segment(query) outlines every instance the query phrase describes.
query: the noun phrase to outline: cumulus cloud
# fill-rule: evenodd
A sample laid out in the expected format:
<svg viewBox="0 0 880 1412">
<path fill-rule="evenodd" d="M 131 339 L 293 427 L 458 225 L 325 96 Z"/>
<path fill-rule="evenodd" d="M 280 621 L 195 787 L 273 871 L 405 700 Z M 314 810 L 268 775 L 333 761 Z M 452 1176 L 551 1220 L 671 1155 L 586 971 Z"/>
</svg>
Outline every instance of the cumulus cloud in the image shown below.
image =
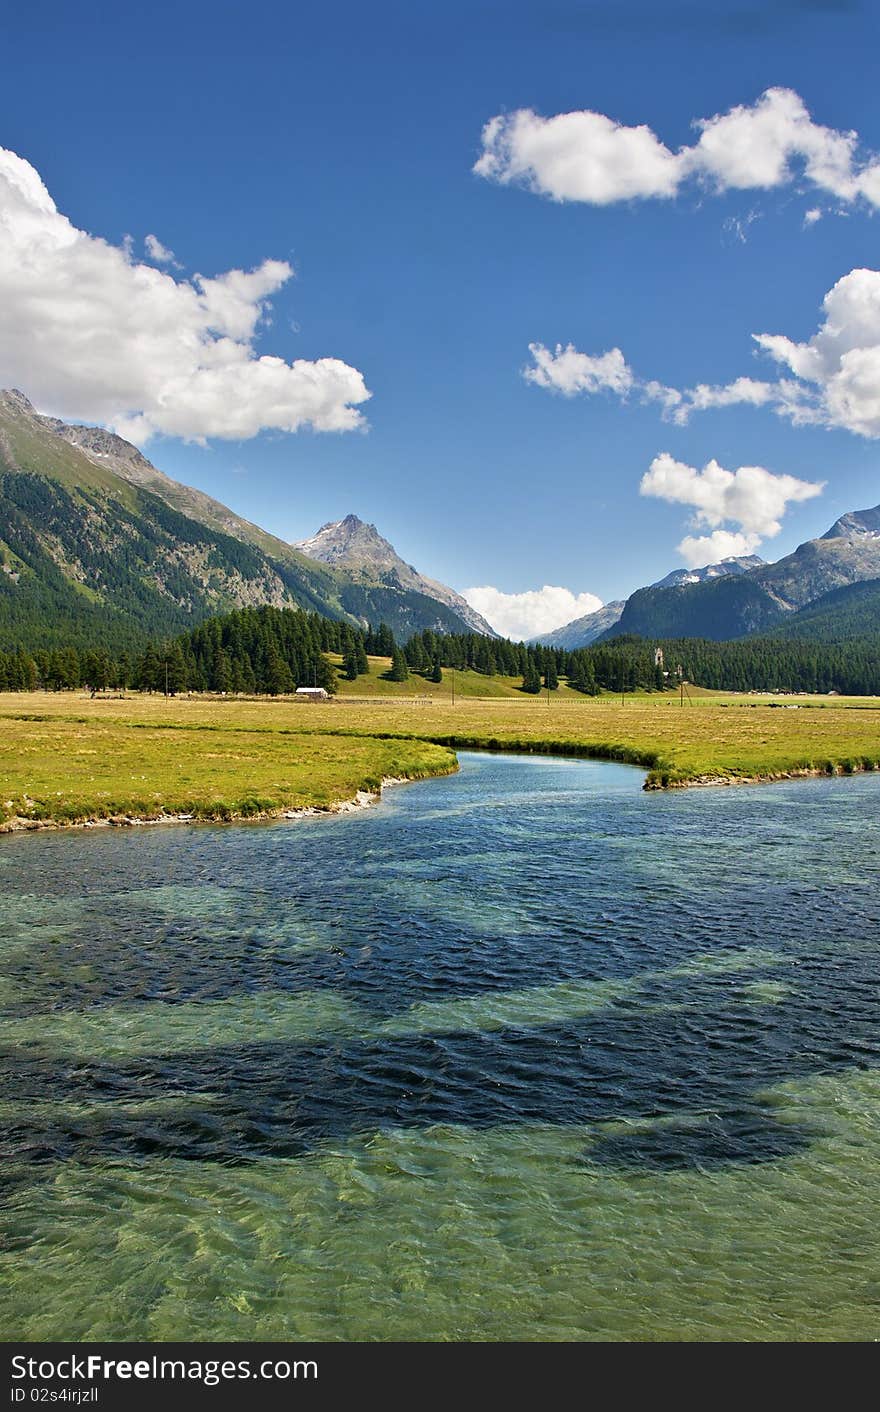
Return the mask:
<svg viewBox="0 0 880 1412">
<path fill-rule="evenodd" d="M 772 383 L 741 376 L 729 384 L 721 385 L 698 384 L 684 395 L 677 417 L 682 421 L 694 410 L 699 410 L 743 404 L 759 407 L 766 405 L 774 399 L 775 389 Z"/>
<path fill-rule="evenodd" d="M 823 300 L 824 320 L 816 334 L 807 342 L 797 343 L 783 335 L 769 334 L 752 335 L 760 348 L 793 374 L 805 404 L 803 419 L 819 420 L 829 426 L 842 427 L 865 437 L 880 437 L 880 270 L 854 269 L 836 283 Z"/>
<path fill-rule="evenodd" d="M 645 379 L 637 375 L 618 347 L 599 355 L 583 354 L 572 343 L 549 350 L 541 343 L 531 343 L 529 347 L 534 363 L 523 370 L 524 380 L 567 396 L 608 392 L 625 401 L 632 393 L 641 402 L 659 404 L 664 419 L 684 426 L 694 412 L 740 405 L 767 407 L 800 423 L 821 421 L 814 390 L 795 379 L 764 380 L 741 376 L 726 384 L 715 385 L 702 383 L 688 389 L 680 390 L 653 379 Z M 798 360 L 797 347 L 787 340 L 761 335 L 756 336 L 779 361 Z"/>
<path fill-rule="evenodd" d="M 568 200 L 604 205 L 629 198 L 674 195 L 681 180 L 681 159 L 666 148 L 647 126 L 626 127 L 601 114 L 590 111 L 570 112 L 546 119 L 528 108 L 492 118 L 482 132 L 483 152 L 473 169 L 477 174 L 503 184 L 519 183 L 538 193 L 562 202 Z"/>
<path fill-rule="evenodd" d="M 173 251 L 168 248 L 153 234 L 147 234 L 144 241 L 144 245 L 148 258 L 159 264 L 169 264 L 180 268 Z"/>
<path fill-rule="evenodd" d="M 506 593 L 492 586 L 485 585 L 463 590 L 464 599 L 483 616 L 497 632 L 516 641 L 546 633 L 571 621 L 594 611 L 602 606 L 602 599 L 588 592 L 576 594 L 564 587 L 545 585 L 540 589 L 516 593 Z"/>
<path fill-rule="evenodd" d="M 553 352 L 540 343 L 531 343 L 528 348 L 534 360 L 534 366 L 525 368 L 523 377 L 536 385 L 554 390 L 570 397 L 580 392 L 592 393 L 608 390 L 622 397 L 626 396 L 635 381 L 632 371 L 627 364 L 621 351 L 616 347 L 601 355 L 591 356 L 580 352 L 570 343 L 564 347 L 559 343 Z"/>
<path fill-rule="evenodd" d="M 267 259 L 255 269 L 186 280 L 133 259 L 128 242 L 118 247 L 75 227 L 57 208 L 35 168 L 14 153 L 0 148 L 0 385 L 19 385 L 44 412 L 105 424 L 142 444 L 157 432 L 200 442 L 207 438 L 250 438 L 264 429 L 346 431 L 364 424 L 359 408 L 370 396 L 360 371 L 335 358 L 292 361 L 255 352 L 255 339 L 268 314 L 270 300 L 294 274 L 287 262 Z"/>
<path fill-rule="evenodd" d="M 728 558 L 740 557 L 752 554 L 760 543 L 760 535 L 724 530 L 716 530 L 709 534 L 698 536 L 685 536 L 675 548 L 688 568 L 700 568 L 710 564 L 716 564 Z"/>
<path fill-rule="evenodd" d="M 700 470 L 676 460 L 666 451 L 655 457 L 640 483 L 640 494 L 687 506 L 693 510 L 690 527 L 712 531 L 707 535 L 685 537 L 676 548 L 687 564 L 694 567 L 724 558 L 753 552 L 763 539 L 775 537 L 781 531 L 781 522 L 789 504 L 809 500 L 821 494 L 825 484 L 800 480 L 789 475 L 774 473 L 760 466 L 743 466 L 731 472 L 712 459 Z"/>
<path fill-rule="evenodd" d="M 673 411 L 682 401 L 682 393 L 655 380 L 644 380 L 637 377 L 619 348 L 615 347 L 600 355 L 585 354 L 570 343 L 564 346 L 558 343 L 553 351 L 540 343 L 530 343 L 529 348 L 534 364 L 523 369 L 523 378 L 534 385 L 572 397 L 580 393 L 593 394 L 605 391 L 624 399 L 634 390 L 644 401 L 660 403 L 666 411 Z"/>
<path fill-rule="evenodd" d="M 682 425 L 696 412 L 739 405 L 767 408 L 799 425 L 812 424 L 844 429 L 867 438 L 880 437 L 880 270 L 854 269 L 840 279 L 823 299 L 823 321 L 813 338 L 799 343 L 782 334 L 760 333 L 751 335 L 759 350 L 790 375 L 763 380 L 743 375 L 723 385 L 700 383 L 683 391 L 638 377 L 618 347 L 598 356 L 581 353 L 571 343 L 552 352 L 540 344 L 530 344 L 534 365 L 523 372 L 529 382 L 570 395 L 608 391 L 624 399 L 632 394 L 660 404 L 665 418 Z"/>
<path fill-rule="evenodd" d="M 716 191 L 777 188 L 799 178 L 818 191 L 846 204 L 860 199 L 880 207 L 880 160 L 872 156 L 860 159 L 856 132 L 842 132 L 814 122 L 801 97 L 789 88 L 771 88 L 752 105 L 738 105 L 727 112 L 694 122 L 700 138 L 674 152 L 647 126 L 626 126 L 600 113 L 584 110 L 545 117 L 528 108 L 491 118 L 482 131 L 482 153 L 473 169 L 478 175 L 501 184 L 516 184 L 557 201 L 576 201 L 601 206 L 625 200 L 674 197 L 689 180 Z"/>
</svg>

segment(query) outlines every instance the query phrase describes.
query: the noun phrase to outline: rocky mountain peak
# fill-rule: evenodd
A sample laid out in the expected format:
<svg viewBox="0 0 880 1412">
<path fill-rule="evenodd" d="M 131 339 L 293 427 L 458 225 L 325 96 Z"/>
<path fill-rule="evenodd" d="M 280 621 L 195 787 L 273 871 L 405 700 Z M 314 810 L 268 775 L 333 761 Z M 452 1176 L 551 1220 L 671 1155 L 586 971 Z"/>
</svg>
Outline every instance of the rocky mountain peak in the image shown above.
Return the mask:
<svg viewBox="0 0 880 1412">
<path fill-rule="evenodd" d="M 0 403 L 6 410 L 15 411 L 30 416 L 36 415 L 35 409 L 27 397 L 20 390 L 12 388 L 4 390 L 0 389 Z"/>
<path fill-rule="evenodd" d="M 374 524 L 364 522 L 351 512 L 341 520 L 326 523 L 312 536 L 296 543 L 293 547 L 309 557 L 327 564 L 341 567 L 348 573 L 358 574 L 365 578 L 374 577 L 385 583 L 416 592 L 437 600 L 453 610 L 472 631 L 491 636 L 498 636 L 486 620 L 452 589 L 424 576 L 399 556 L 391 543 L 381 535 Z"/>
<path fill-rule="evenodd" d="M 839 538 L 853 540 L 876 539 L 880 538 L 880 505 L 870 509 L 850 512 L 840 517 L 822 537 L 826 540 Z"/>
<path fill-rule="evenodd" d="M 716 578 L 731 575 L 741 575 L 763 566 L 764 560 L 755 554 L 746 556 L 731 556 L 717 563 L 693 569 L 675 569 L 651 587 L 661 588 L 675 587 L 699 583 Z"/>
<path fill-rule="evenodd" d="M 372 567 L 396 567 L 402 563 L 392 545 L 380 535 L 375 525 L 363 521 L 355 514 L 349 514 L 341 520 L 324 524 L 313 536 L 297 543 L 293 546 L 314 559 L 330 564 L 343 563 L 360 567 L 368 565 Z"/>
</svg>

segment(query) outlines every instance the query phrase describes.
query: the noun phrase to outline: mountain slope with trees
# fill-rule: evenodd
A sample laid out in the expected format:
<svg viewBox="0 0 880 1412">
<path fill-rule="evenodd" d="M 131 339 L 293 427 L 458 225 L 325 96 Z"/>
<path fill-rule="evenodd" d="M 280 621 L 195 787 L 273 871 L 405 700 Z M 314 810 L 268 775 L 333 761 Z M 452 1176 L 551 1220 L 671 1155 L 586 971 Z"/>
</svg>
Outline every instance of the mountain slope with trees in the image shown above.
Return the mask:
<svg viewBox="0 0 880 1412">
<path fill-rule="evenodd" d="M 618 624 L 627 606 L 626 599 L 607 603 L 600 608 L 555 630 L 530 639 L 551 647 L 559 647 L 572 650 L 589 645 L 601 638 Z M 649 588 L 657 590 L 700 584 L 729 576 L 743 575 L 763 565 L 764 561 L 757 556 L 728 557 L 722 561 L 695 569 L 675 569 Z M 628 631 L 639 631 L 634 625 Z M 645 589 L 638 592 L 646 593 L 651 590 Z"/>
<path fill-rule="evenodd" d="M 821 538 L 805 542 L 791 554 L 773 564 L 765 564 L 740 575 L 668 587 L 657 586 L 638 590 L 627 600 L 619 619 L 604 637 L 635 634 L 646 637 L 701 637 L 721 641 L 769 631 L 795 612 L 838 588 L 880 577 L 880 507 L 845 514 Z"/>
<path fill-rule="evenodd" d="M 781 622 L 772 630 L 772 636 L 777 638 L 825 643 L 843 643 L 880 635 L 880 577 L 839 588 L 823 595 Z"/>
<path fill-rule="evenodd" d="M 224 610 L 263 604 L 316 611 L 359 627 L 385 620 L 402 640 L 415 631 L 459 632 L 472 626 L 452 606 L 426 591 L 431 581 L 423 580 L 421 589 L 319 562 L 246 521 L 206 495 L 167 478 L 126 441 L 99 428 L 69 426 L 38 414 L 20 392 L 0 392 L 0 648 L 97 644 L 115 652 L 143 644 L 151 636 L 170 636 Z"/>
</svg>

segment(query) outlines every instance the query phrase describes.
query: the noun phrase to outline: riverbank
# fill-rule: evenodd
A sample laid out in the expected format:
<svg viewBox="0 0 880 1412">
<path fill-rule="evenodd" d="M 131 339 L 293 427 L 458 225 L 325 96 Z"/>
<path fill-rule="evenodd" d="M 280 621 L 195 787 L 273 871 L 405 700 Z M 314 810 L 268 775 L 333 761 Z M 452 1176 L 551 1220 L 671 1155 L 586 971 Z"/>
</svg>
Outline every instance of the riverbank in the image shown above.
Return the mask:
<svg viewBox="0 0 880 1412">
<path fill-rule="evenodd" d="M 36 818 L 32 816 L 14 815 L 0 822 L 0 834 L 49 829 L 134 828 L 153 825 L 190 824 L 196 823 L 293 821 L 309 817 L 330 816 L 358 812 L 378 804 L 385 790 L 393 786 L 414 782 L 422 776 L 385 776 L 376 790 L 357 790 L 353 798 L 341 800 L 322 807 L 309 806 L 298 808 L 274 808 L 244 815 L 232 813 L 226 807 L 220 812 L 181 813 L 161 812 L 151 816 L 140 816 L 129 813 L 77 819 Z M 455 766 L 447 772 L 455 773 Z"/>
<path fill-rule="evenodd" d="M 452 772 L 458 767 L 454 752 L 429 742 L 359 738 L 345 740 L 315 732 L 295 736 L 282 731 L 155 721 L 129 700 L 127 719 L 99 713 L 70 717 L 45 712 L 12 716 L 0 712 L 0 832 L 49 827 L 125 827 L 139 824 L 206 821 L 227 822 L 338 813 L 369 806 L 390 781 L 415 780 Z"/>
<path fill-rule="evenodd" d="M 72 693 L 12 693 L 0 696 L 0 831 L 46 826 L 126 826 L 126 821 L 230 821 L 355 808 L 360 793 L 377 793 L 386 779 L 421 779 L 455 770 L 455 750 L 471 749 L 575 756 L 630 764 L 646 770 L 645 787 L 650 790 L 766 781 L 880 770 L 880 702 L 822 698 L 797 702 L 802 709 L 781 709 L 775 700 L 704 696 L 685 708 L 667 696 L 558 702 L 553 700 L 369 703 L 338 700 L 321 706 L 286 700 L 144 696 L 99 700 Z"/>
</svg>

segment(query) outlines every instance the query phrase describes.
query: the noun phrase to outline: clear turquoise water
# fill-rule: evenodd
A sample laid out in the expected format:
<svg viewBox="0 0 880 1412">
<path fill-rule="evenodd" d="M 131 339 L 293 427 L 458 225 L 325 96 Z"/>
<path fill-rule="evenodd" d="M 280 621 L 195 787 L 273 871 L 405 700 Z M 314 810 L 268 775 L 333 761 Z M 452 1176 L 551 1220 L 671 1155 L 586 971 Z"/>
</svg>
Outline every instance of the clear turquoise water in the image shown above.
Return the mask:
<svg viewBox="0 0 880 1412">
<path fill-rule="evenodd" d="M 380 808 L 331 821 L 18 836 L 0 840 L 0 1185 L 0 1331 L 5 1339 L 872 1339 L 880 1336 L 880 894 L 879 781 L 871 777 L 644 795 L 639 772 L 614 764 L 467 754 L 458 776 L 390 791 Z"/>
</svg>

